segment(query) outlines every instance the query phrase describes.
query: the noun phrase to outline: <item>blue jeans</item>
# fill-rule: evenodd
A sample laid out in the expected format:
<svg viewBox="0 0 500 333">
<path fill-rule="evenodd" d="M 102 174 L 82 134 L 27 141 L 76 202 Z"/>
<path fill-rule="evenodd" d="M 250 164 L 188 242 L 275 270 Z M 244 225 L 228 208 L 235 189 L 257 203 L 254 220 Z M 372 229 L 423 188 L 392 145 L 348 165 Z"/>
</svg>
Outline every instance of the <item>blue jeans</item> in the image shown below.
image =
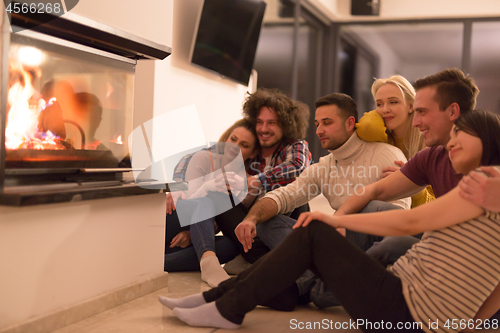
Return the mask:
<svg viewBox="0 0 500 333">
<path fill-rule="evenodd" d="M 421 240 L 417 237 L 411 236 L 388 236 L 382 239 L 382 241 L 375 242 L 372 247 L 367 250 L 366 253 L 386 267 L 395 263 L 401 256 L 405 255 L 408 250 L 415 244 Z"/>
<path fill-rule="evenodd" d="M 215 210 L 213 201 L 207 197 L 194 199 L 184 200 L 178 200 L 176 209 L 181 209 L 185 212 L 189 212 L 190 217 L 193 222 L 200 221 L 181 228 L 176 210 L 172 215 L 167 215 L 167 221 L 164 270 L 169 272 L 178 271 L 191 271 L 200 269 L 199 262 L 204 252 L 209 251 L 215 252 L 220 262 L 225 263 L 234 258 L 238 253 L 237 249 L 232 241 L 226 237 L 215 237 L 214 232 L 214 223 L 215 219 L 213 217 L 203 220 L 203 216 L 213 216 Z M 176 247 L 170 248 L 170 242 L 178 233 L 185 230 L 189 230 L 191 238 L 192 245 L 185 248 Z"/>
</svg>

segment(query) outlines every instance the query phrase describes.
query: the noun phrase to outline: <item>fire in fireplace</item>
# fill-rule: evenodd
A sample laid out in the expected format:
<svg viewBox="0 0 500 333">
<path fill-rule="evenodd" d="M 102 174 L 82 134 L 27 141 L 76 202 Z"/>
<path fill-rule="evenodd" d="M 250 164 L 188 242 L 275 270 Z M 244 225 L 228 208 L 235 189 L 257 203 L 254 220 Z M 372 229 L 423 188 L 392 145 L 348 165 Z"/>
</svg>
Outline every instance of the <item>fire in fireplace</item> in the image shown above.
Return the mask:
<svg viewBox="0 0 500 333">
<path fill-rule="evenodd" d="M 10 34 L 9 20 L 3 19 L 2 34 L 4 38 L 1 57 L 2 65 L 0 144 L 0 203 L 23 205 L 27 202 L 38 203 L 74 200 L 76 195 L 91 198 L 99 191 L 98 197 L 104 197 L 103 188 L 107 188 L 109 196 L 122 195 L 117 193 L 131 191 L 137 194 L 147 191 L 123 182 L 122 173 L 131 170 L 127 139 L 133 128 L 133 103 L 135 66 L 138 59 L 162 59 L 170 54 L 170 48 L 143 39 L 70 13 L 41 25 L 36 25 L 38 17 L 30 13 L 12 14 L 10 24 L 29 29 Z"/>
<path fill-rule="evenodd" d="M 129 148 L 124 140 L 132 130 L 134 61 L 128 59 L 116 60 L 85 52 L 71 54 L 72 49 L 47 43 L 30 37 L 12 34 L 9 55 L 9 75 L 7 95 L 7 114 L 5 134 L 6 160 L 6 168 L 117 168 L 126 157 Z"/>
</svg>

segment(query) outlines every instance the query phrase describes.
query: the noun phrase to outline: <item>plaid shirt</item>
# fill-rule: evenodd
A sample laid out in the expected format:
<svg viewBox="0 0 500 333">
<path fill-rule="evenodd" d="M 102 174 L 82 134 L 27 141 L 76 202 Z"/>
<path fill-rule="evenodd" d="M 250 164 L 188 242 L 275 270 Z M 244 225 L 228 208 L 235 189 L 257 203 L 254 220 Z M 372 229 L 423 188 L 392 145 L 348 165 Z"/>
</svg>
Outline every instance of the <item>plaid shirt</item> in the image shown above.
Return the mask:
<svg viewBox="0 0 500 333">
<path fill-rule="evenodd" d="M 263 187 L 265 193 L 280 186 L 287 185 L 295 180 L 305 168 L 311 164 L 312 157 L 308 147 L 308 143 L 304 140 L 296 140 L 290 139 L 288 140 L 283 140 L 277 150 L 273 153 L 270 165 L 266 166 L 265 158 L 259 153 L 250 161 L 250 166 L 249 171 L 250 175 L 258 175 Z"/>
</svg>

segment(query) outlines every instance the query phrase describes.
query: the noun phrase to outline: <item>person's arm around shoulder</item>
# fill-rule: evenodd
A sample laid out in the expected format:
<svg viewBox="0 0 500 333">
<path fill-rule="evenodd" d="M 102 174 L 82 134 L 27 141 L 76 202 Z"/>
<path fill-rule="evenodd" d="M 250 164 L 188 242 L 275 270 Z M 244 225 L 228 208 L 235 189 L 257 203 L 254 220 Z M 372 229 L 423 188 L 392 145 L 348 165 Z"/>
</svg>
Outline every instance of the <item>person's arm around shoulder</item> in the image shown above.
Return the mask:
<svg viewBox="0 0 500 333">
<path fill-rule="evenodd" d="M 471 171 L 468 175 L 463 177 L 459 184 L 461 197 L 474 203 L 488 210 L 496 212 L 500 212 L 500 167 L 482 167 L 479 169 L 483 172 Z"/>
<path fill-rule="evenodd" d="M 367 186 L 363 187 L 362 191 L 358 191 L 355 193 L 344 202 L 335 213 L 335 215 L 343 215 L 356 213 L 360 211 L 372 200 L 391 201 L 408 197 L 417 193 L 421 190 L 421 187 L 411 181 L 399 170 L 380 180 Z"/>
</svg>

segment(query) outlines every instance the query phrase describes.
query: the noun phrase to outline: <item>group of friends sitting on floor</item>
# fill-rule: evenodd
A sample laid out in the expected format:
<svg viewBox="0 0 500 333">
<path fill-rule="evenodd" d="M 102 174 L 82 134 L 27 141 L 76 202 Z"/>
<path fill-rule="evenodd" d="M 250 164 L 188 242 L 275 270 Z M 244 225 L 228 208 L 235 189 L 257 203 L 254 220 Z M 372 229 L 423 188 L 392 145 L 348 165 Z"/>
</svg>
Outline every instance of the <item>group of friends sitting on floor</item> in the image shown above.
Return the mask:
<svg viewBox="0 0 500 333">
<path fill-rule="evenodd" d="M 189 190 L 167 194 L 166 272 L 201 270 L 201 278 L 214 288 L 203 293 L 177 299 L 160 296 L 160 302 L 171 309 L 178 318 L 189 325 L 232 329 L 240 327 L 246 313 L 259 305 L 290 312 L 298 305 L 312 302 L 319 308 L 342 305 L 353 320 L 390 324 L 393 329 L 400 323 L 408 323 L 408 332 L 464 332 L 497 326 L 500 301 L 500 116 L 489 111 L 475 109 L 478 89 L 472 78 L 457 69 L 448 69 L 417 80 L 413 85 L 400 75 L 375 80 L 371 89 L 377 109 L 358 119 L 358 109 L 353 99 L 345 94 L 333 93 L 316 100 L 315 126 L 321 147 L 330 153 L 312 164 L 307 142 L 303 140 L 308 126 L 309 108 L 274 89 L 260 89 L 246 97 L 243 107 L 243 118 L 230 127 L 213 146 L 183 158 L 176 168 L 175 178 L 189 182 Z M 324 195 L 336 213 L 309 212 L 308 202 L 320 194 Z M 231 278 L 221 265 L 238 259 L 248 267 Z M 365 332 L 376 331 L 373 326 L 358 327 Z"/>
</svg>

